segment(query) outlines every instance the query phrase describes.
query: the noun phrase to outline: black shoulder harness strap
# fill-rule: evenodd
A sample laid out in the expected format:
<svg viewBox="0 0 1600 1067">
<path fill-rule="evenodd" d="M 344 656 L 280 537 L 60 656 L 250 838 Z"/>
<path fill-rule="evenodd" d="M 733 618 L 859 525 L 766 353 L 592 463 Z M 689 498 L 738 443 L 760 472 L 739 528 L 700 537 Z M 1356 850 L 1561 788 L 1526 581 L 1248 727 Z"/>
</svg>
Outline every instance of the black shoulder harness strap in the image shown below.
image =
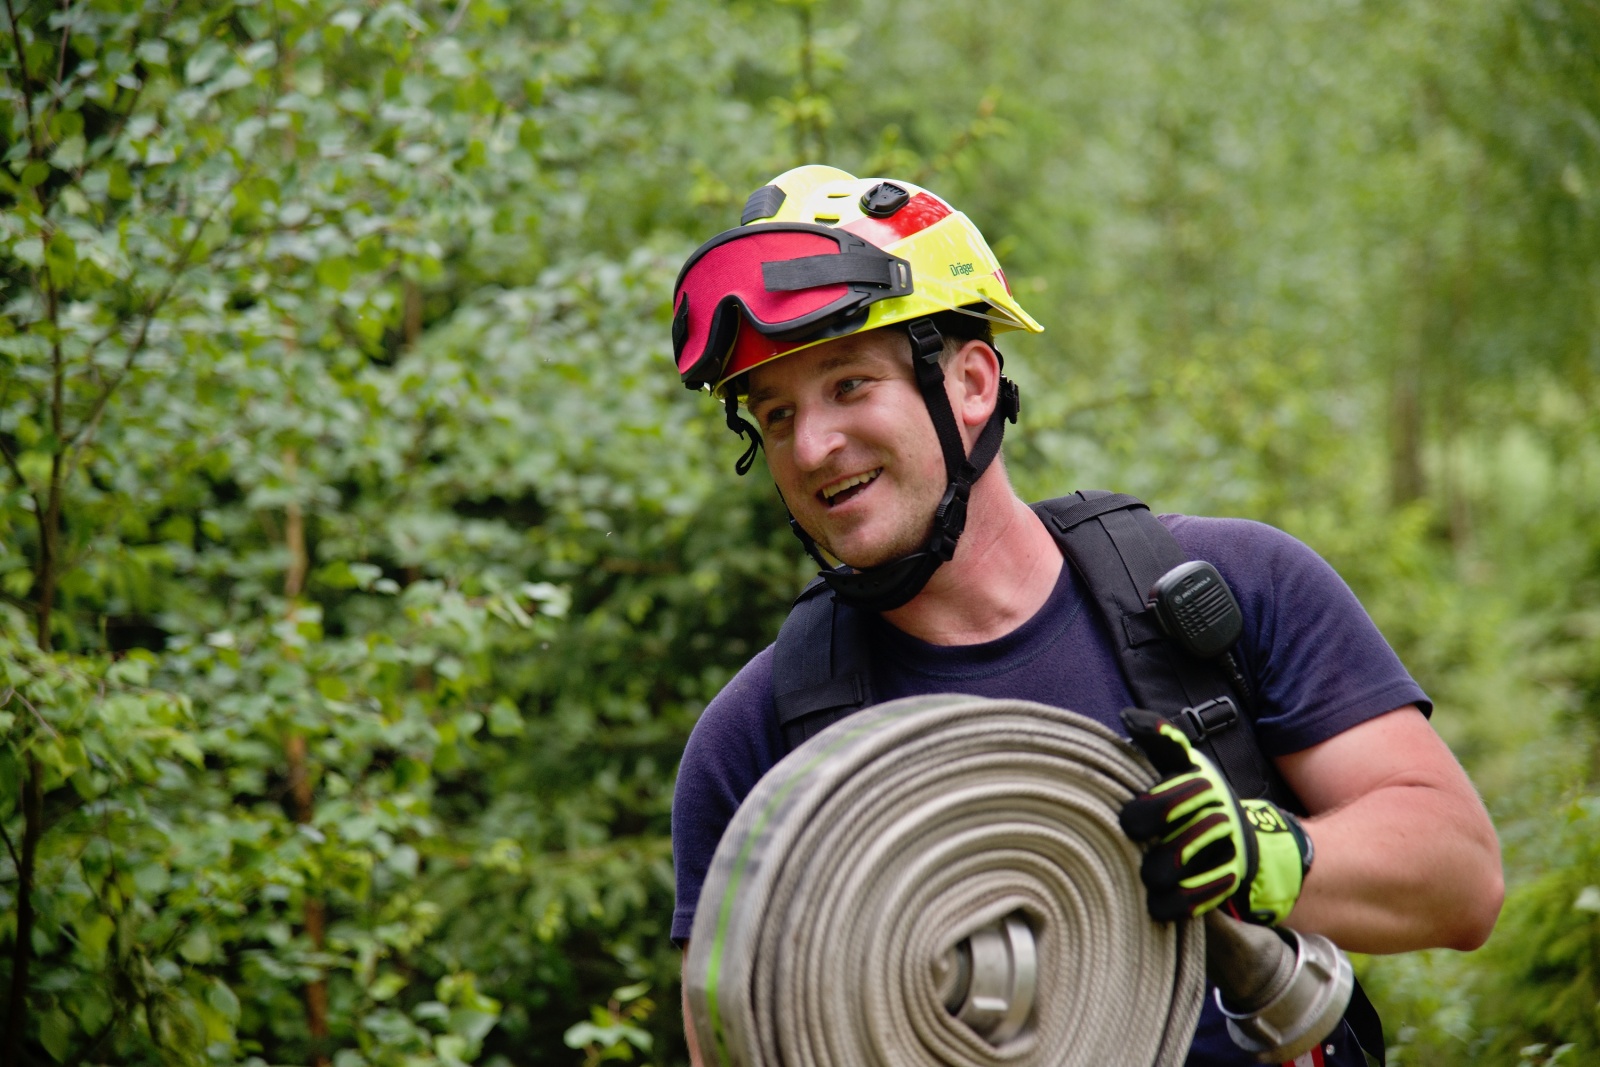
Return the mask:
<svg viewBox="0 0 1600 1067">
<path fill-rule="evenodd" d="M 789 752 L 831 724 L 875 702 L 868 659 L 867 614 L 838 600 L 820 576 L 809 583 L 799 596 L 779 633 L 775 648 L 773 670 L 775 707 L 785 752 Z"/>
<path fill-rule="evenodd" d="M 1218 664 L 1191 657 L 1166 636 L 1145 598 L 1160 576 L 1189 559 L 1170 532 L 1137 497 L 1100 491 L 1084 491 L 1033 506 L 1087 586 L 1113 641 L 1125 679 L 1138 705 L 1168 715 L 1214 761 L 1241 798 L 1267 798 L 1299 812 L 1300 806 L 1258 747 L 1251 718 L 1240 710 L 1244 695 L 1235 692 Z"/>
</svg>

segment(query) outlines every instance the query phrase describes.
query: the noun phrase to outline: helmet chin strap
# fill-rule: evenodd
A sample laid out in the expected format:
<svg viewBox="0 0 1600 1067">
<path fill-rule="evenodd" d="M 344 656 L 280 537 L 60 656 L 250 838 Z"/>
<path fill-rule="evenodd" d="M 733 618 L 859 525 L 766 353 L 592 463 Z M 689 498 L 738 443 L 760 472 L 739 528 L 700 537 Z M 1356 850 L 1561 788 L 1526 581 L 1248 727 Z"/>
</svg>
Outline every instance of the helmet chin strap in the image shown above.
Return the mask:
<svg viewBox="0 0 1600 1067">
<path fill-rule="evenodd" d="M 944 345 L 943 337 L 930 319 L 918 319 L 906 325 L 911 342 L 916 382 L 934 425 L 942 451 L 948 479 L 947 487 L 934 513 L 929 536 L 919 550 L 885 564 L 859 569 L 829 567 L 812 537 L 790 516 L 791 529 L 822 569 L 820 574 L 843 602 L 879 613 L 900 607 L 919 594 L 938 567 L 952 557 L 967 520 L 968 499 L 972 487 L 998 453 L 1006 421 L 1015 422 L 1021 404 L 1016 383 L 1002 376 L 996 407 L 974 445 L 971 455 L 967 455 L 944 385 L 944 373 L 939 361 Z"/>
</svg>

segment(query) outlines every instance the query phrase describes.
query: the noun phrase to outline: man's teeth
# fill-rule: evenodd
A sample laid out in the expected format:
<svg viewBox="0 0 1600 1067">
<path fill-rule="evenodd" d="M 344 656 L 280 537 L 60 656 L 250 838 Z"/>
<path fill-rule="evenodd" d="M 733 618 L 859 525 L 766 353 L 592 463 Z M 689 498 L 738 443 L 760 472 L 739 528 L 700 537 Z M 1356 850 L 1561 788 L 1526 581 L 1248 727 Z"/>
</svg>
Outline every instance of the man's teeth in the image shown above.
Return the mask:
<svg viewBox="0 0 1600 1067">
<path fill-rule="evenodd" d="M 882 469 L 880 468 L 872 471 L 857 475 L 826 487 L 821 491 L 826 501 L 831 501 L 841 493 L 856 486 L 865 484 L 873 480 L 880 474 Z"/>
</svg>

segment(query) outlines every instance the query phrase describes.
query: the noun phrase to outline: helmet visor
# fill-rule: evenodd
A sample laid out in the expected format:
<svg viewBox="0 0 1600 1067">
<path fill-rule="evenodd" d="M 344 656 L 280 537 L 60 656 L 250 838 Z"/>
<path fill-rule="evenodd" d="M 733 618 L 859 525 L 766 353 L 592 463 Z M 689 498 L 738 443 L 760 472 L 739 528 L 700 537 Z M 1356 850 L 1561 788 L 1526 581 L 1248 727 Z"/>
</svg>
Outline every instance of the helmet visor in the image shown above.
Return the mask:
<svg viewBox="0 0 1600 1067">
<path fill-rule="evenodd" d="M 727 231 L 702 245 L 686 262 L 675 283 L 673 333 L 675 360 L 684 385 L 696 389 L 716 383 L 741 334 L 750 329 L 768 342 L 803 342 L 859 328 L 868 306 L 882 299 L 909 295 L 912 289 L 911 264 L 844 230 L 804 223 L 758 223 Z"/>
</svg>

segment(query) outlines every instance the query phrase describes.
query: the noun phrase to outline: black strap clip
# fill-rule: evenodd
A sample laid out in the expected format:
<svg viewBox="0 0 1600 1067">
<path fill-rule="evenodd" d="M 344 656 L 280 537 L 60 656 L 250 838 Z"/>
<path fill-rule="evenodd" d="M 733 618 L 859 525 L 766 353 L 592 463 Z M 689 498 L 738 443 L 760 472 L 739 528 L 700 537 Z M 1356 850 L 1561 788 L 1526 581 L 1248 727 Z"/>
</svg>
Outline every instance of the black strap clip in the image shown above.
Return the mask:
<svg viewBox="0 0 1600 1067">
<path fill-rule="evenodd" d="M 950 482 L 936 510 L 930 538 L 925 550 L 934 553 L 941 561 L 948 561 L 952 558 L 959 538 L 964 529 L 967 518 L 970 484 L 964 480 Z"/>
<path fill-rule="evenodd" d="M 944 340 L 941 333 L 931 319 L 923 318 L 908 323 L 906 329 L 911 342 L 914 358 L 922 363 L 936 365 L 944 347 Z"/>
<path fill-rule="evenodd" d="M 1182 728 L 1192 741 L 1198 742 L 1232 727 L 1239 721 L 1240 715 L 1237 707 L 1231 698 L 1222 696 L 1191 707 L 1182 708 L 1177 717 Z"/>
<path fill-rule="evenodd" d="M 997 404 L 998 410 L 1003 417 L 1012 424 L 1016 424 L 1020 408 L 1020 392 L 1018 386 L 1011 379 L 1001 376 Z"/>
</svg>

